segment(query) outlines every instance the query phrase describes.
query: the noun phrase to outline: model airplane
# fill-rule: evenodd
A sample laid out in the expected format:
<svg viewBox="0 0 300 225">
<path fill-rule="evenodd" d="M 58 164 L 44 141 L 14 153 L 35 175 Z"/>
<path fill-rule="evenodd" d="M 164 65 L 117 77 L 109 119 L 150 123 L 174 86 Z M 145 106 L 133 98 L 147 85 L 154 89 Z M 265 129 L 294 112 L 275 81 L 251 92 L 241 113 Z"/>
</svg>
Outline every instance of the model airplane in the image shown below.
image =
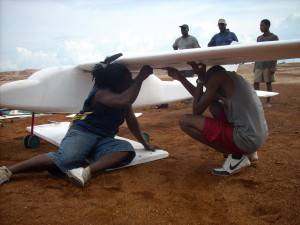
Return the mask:
<svg viewBox="0 0 300 225">
<path fill-rule="evenodd" d="M 12 109 L 19 109 L 36 112 L 48 112 L 59 113 L 66 112 L 71 113 L 79 111 L 87 95 L 93 84 L 90 72 L 95 63 L 90 63 L 77 66 L 62 66 L 49 68 L 41 70 L 33 74 L 26 80 L 17 81 L 5 84 L 0 87 L 0 106 Z M 213 65 L 217 64 L 224 65 L 265 60 L 300 58 L 300 40 L 289 41 L 263 42 L 251 44 L 238 44 L 227 46 L 222 46 L 209 48 L 191 49 L 156 53 L 142 54 L 135 56 L 123 56 L 115 61 L 126 65 L 133 72 L 137 71 L 145 64 L 155 67 L 160 67 L 171 66 L 179 68 L 191 68 L 185 63 L 189 61 L 195 61 L 202 62 L 208 65 Z M 190 95 L 180 83 L 175 81 L 161 81 L 158 77 L 151 75 L 143 84 L 141 91 L 136 101 L 133 105 L 134 107 L 165 103 L 190 98 Z"/>
<path fill-rule="evenodd" d="M 81 108 L 85 99 L 93 85 L 91 73 L 90 72 L 95 63 L 89 63 L 76 66 L 62 66 L 49 68 L 38 71 L 25 80 L 16 81 L 2 85 L 0 88 L 0 107 L 25 110 L 34 112 L 63 113 L 69 113 L 78 112 Z M 145 54 L 141 54 L 136 56 L 124 56 L 116 60 L 116 62 L 126 65 L 133 73 L 137 72 L 143 65 L 149 65 L 153 67 L 163 67 L 170 66 L 182 69 L 191 68 L 185 63 L 191 61 L 202 62 L 208 65 L 227 65 L 227 70 L 236 71 L 239 65 L 231 66 L 227 64 L 233 64 L 257 61 L 296 58 L 300 58 L 300 40 L 293 41 L 286 41 L 266 42 L 250 44 L 240 44 L 210 48 L 192 49 Z M 132 107 L 138 107 L 165 103 L 187 99 L 192 97 L 178 81 L 163 81 L 154 75 L 150 75 L 144 82 L 138 97 Z M 31 134 L 25 138 L 24 143 L 26 147 L 34 147 L 40 143 L 33 134 L 34 121 L 32 121 Z M 257 94 L 263 97 L 273 96 L 279 93 L 258 91 Z M 162 155 L 155 157 L 166 157 L 167 153 L 164 150 Z M 192 82 L 196 85 L 196 78 L 190 78 Z M 58 140 L 65 135 L 65 130 L 60 136 Z M 38 129 L 36 133 L 40 133 Z"/>
</svg>

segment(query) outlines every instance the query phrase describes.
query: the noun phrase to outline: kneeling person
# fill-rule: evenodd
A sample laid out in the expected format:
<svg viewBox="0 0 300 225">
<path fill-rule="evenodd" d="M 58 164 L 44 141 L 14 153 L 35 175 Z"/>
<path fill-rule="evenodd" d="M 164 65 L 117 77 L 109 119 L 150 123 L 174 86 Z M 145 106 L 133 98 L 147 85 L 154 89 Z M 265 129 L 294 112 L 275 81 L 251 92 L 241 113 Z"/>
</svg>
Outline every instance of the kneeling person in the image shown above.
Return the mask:
<svg viewBox="0 0 300 225">
<path fill-rule="evenodd" d="M 196 87 L 192 84 L 175 69 L 170 67 L 166 67 L 169 76 L 181 82 L 194 98 L 192 109 L 194 113 L 183 115 L 180 120 L 181 129 L 191 137 L 221 152 L 227 157 L 222 167 L 211 170 L 214 175 L 227 176 L 233 174 L 250 165 L 250 160 L 257 158 L 256 152 L 266 140 L 268 136 L 268 129 L 261 102 L 252 86 L 242 77 L 234 72 L 226 71 L 222 66 L 213 66 L 206 73 L 206 65 L 202 64 L 200 68 L 196 63 L 189 63 L 192 67 L 194 72 L 198 75 L 197 85 Z M 208 108 L 213 117 L 201 115 Z M 207 87 L 204 93 L 203 86 Z"/>
</svg>

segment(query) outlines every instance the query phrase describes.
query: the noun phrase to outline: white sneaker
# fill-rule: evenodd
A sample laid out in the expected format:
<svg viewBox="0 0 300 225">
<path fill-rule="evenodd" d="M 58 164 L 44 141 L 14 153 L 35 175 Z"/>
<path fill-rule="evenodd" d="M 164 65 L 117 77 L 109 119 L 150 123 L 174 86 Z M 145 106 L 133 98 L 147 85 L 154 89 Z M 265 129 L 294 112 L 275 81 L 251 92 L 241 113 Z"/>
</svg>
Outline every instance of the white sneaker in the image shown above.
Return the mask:
<svg viewBox="0 0 300 225">
<path fill-rule="evenodd" d="M 5 182 L 8 181 L 9 181 L 9 180 L 12 175 L 12 173 L 6 168 L 8 167 L 3 166 L 1 167 L 0 168 L 0 185 Z"/>
<path fill-rule="evenodd" d="M 232 154 L 229 154 L 227 158 L 223 164 L 221 168 L 216 168 L 212 170 L 212 174 L 222 176 L 228 176 L 233 174 L 247 167 L 251 164 L 247 156 L 245 155 L 240 159 L 234 159 L 232 158 Z"/>
<path fill-rule="evenodd" d="M 247 156 L 250 161 L 257 161 L 258 160 L 258 156 L 257 152 L 257 151 L 250 154 L 247 155 Z"/>
<path fill-rule="evenodd" d="M 80 187 L 84 187 L 85 182 L 89 179 L 90 179 L 91 175 L 90 169 L 89 167 L 85 168 L 79 167 L 81 168 L 77 168 L 70 170 L 69 169 L 66 173 L 70 181 L 71 182 L 76 185 Z"/>
</svg>

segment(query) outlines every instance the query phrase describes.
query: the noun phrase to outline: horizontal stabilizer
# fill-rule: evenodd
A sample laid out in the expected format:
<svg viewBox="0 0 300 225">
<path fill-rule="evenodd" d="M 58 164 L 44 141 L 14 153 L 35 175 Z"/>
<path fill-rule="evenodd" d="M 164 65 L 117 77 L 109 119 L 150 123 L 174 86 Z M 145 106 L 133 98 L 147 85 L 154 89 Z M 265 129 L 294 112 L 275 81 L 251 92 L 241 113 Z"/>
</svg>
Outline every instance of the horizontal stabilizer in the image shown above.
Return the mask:
<svg viewBox="0 0 300 225">
<path fill-rule="evenodd" d="M 59 123 L 44 124 L 42 125 L 34 126 L 34 134 L 43 139 L 57 146 L 59 146 L 68 129 L 69 125 L 69 122 L 61 122 Z M 136 152 L 136 156 L 132 162 L 128 165 L 124 167 L 126 167 L 144 163 L 156 160 L 165 158 L 169 156 L 169 154 L 167 151 L 159 149 L 154 152 L 146 151 L 144 149 L 143 145 L 135 141 L 117 136 L 115 137 L 118 139 L 120 139 L 129 141 L 133 146 Z M 30 132 L 31 131 L 31 127 L 27 127 L 26 130 Z"/>
</svg>

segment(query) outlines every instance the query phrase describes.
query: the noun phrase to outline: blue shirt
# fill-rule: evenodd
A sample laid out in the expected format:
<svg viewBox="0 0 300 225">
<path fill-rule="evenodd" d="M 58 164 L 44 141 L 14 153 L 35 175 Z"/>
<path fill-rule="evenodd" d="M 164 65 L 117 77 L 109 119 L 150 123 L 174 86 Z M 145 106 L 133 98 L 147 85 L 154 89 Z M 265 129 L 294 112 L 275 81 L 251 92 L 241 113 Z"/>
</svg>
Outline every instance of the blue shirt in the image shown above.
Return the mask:
<svg viewBox="0 0 300 225">
<path fill-rule="evenodd" d="M 208 47 L 217 46 L 229 45 L 233 42 L 231 41 L 237 41 L 238 43 L 238 40 L 235 34 L 235 33 L 229 31 L 225 31 L 225 32 L 222 33 L 222 32 L 219 33 L 214 35 L 211 40 L 208 44 Z"/>
</svg>

